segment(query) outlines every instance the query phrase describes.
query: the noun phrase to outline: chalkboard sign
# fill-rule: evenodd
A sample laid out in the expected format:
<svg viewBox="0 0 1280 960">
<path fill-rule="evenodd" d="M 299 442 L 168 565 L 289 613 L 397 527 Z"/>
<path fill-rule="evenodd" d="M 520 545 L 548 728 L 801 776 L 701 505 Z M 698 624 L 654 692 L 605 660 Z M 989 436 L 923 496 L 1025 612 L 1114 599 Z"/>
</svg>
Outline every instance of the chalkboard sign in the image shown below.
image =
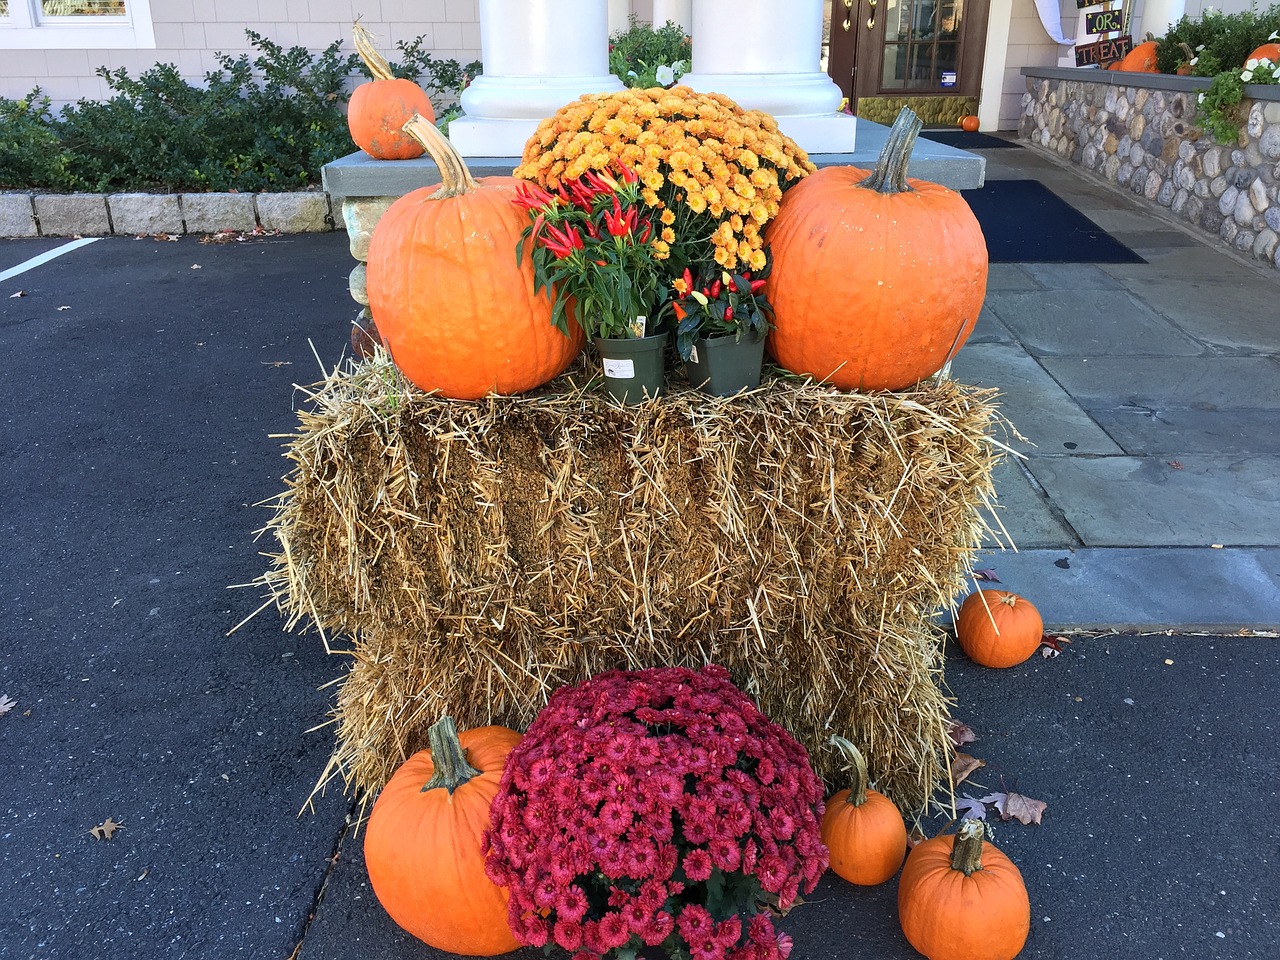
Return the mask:
<svg viewBox="0 0 1280 960">
<path fill-rule="evenodd" d="M 1133 47 L 1132 38 L 1129 34 L 1115 38 L 1100 40 L 1096 42 L 1075 47 L 1076 66 L 1103 65 L 1121 59 L 1131 51 Z"/>
<path fill-rule="evenodd" d="M 1085 13 L 1085 34 L 1099 34 L 1123 31 L 1123 11 L 1118 9 Z"/>
<path fill-rule="evenodd" d="M 1110 0 L 1077 0 L 1077 9 L 1083 9 L 1089 7 L 1098 6 Z"/>
</svg>

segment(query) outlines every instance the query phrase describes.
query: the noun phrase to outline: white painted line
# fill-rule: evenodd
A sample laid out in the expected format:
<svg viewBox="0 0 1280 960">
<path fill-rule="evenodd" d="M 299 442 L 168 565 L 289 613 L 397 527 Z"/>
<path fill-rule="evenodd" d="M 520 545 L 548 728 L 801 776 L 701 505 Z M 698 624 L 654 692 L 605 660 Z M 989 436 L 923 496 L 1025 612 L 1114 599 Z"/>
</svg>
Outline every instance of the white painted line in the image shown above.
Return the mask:
<svg viewBox="0 0 1280 960">
<path fill-rule="evenodd" d="M 102 238 L 94 237 L 92 238 L 82 238 L 69 242 L 21 263 L 0 273 L 0 283 L 28 271 L 74 250 L 97 241 Z"/>
</svg>

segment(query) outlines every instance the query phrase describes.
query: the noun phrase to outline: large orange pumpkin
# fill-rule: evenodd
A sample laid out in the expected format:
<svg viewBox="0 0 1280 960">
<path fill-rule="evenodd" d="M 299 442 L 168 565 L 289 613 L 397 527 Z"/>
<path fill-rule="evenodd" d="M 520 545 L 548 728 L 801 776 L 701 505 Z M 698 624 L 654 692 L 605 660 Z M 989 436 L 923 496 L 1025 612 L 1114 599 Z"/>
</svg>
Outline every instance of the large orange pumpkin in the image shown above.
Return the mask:
<svg viewBox="0 0 1280 960">
<path fill-rule="evenodd" d="M 843 166 L 818 170 L 787 191 L 767 235 L 774 266 L 766 288 L 776 324 L 767 344 L 782 367 L 832 383 L 842 389 L 904 389 L 939 371 L 974 330 L 985 294 L 989 258 L 981 228 L 963 196 L 943 186 L 906 177 L 907 164 L 922 122 L 906 107 L 895 121 L 874 172 Z"/>
<path fill-rule="evenodd" d="M 1251 52 L 1246 59 L 1246 61 L 1255 59 L 1258 60 L 1267 59 L 1274 63 L 1280 63 L 1280 43 L 1270 42 L 1262 45 Z"/>
<path fill-rule="evenodd" d="M 976 662 L 989 667 L 1004 668 L 1020 664 L 1032 656 L 1043 639 L 1043 623 L 1039 612 L 1031 602 L 1010 592 L 995 590 L 979 590 L 969 595 L 961 605 L 955 621 L 957 640 L 967 655 Z"/>
<path fill-rule="evenodd" d="M 507 175 L 473 180 L 462 158 L 432 123 L 417 117 L 405 125 L 423 143 L 440 169 L 443 183 L 413 191 L 397 200 L 377 223 L 370 245 L 366 275 L 369 305 L 378 330 L 398 368 L 418 387 L 457 399 L 477 399 L 490 393 L 513 394 L 533 389 L 560 374 L 581 350 L 582 333 L 574 322 L 567 337 L 551 324 L 552 304 L 547 296 L 535 294 L 532 261 L 527 253 L 518 264 L 514 252 L 529 221 L 526 211 L 513 204 L 520 181 Z"/>
<path fill-rule="evenodd" d="M 1156 60 L 1157 43 L 1153 41 L 1146 41 L 1135 46 L 1120 62 L 1120 66 L 1115 68 L 1122 71 L 1154 73 L 1158 71 Z"/>
<path fill-rule="evenodd" d="M 521 738 L 517 732 L 501 727 L 474 728 L 458 735 L 452 719 L 446 716 L 429 730 L 430 749 L 414 754 L 398 769 L 380 793 L 365 829 L 364 853 L 370 880 L 377 898 L 397 925 L 438 950 L 469 956 L 494 956 L 520 947 L 507 924 L 507 892 L 490 881 L 485 872 L 481 837 L 489 822 L 489 811 L 508 755 Z"/>
<path fill-rule="evenodd" d="M 395 77 L 388 63 L 375 48 L 372 36 L 358 21 L 353 27 L 353 40 L 357 52 L 373 76 L 372 80 L 359 85 L 353 90 L 348 106 L 348 126 L 353 142 L 374 159 L 401 160 L 419 157 L 425 152 L 420 142 L 403 131 L 404 124 L 417 113 L 434 120 L 433 107 L 427 94 L 415 82 Z"/>
<path fill-rule="evenodd" d="M 984 840 L 984 826 L 981 820 L 966 819 L 956 835 L 935 837 L 918 844 L 908 856 L 899 883 L 898 900 L 900 925 L 910 944 L 930 960 L 1012 960 L 1023 948 L 1030 929 L 1030 905 L 1022 874 L 1006 855 Z"/>
<path fill-rule="evenodd" d="M 821 824 L 821 836 L 830 853 L 830 867 L 841 878 L 858 885 L 877 885 L 890 879 L 901 868 L 907 845 L 907 833 L 902 816 L 892 801 L 876 791 L 867 788 L 868 776 L 866 763 L 860 751 L 847 739 L 833 735 L 831 742 L 847 759 L 852 777 L 850 787 L 837 792 L 828 800 Z"/>
</svg>

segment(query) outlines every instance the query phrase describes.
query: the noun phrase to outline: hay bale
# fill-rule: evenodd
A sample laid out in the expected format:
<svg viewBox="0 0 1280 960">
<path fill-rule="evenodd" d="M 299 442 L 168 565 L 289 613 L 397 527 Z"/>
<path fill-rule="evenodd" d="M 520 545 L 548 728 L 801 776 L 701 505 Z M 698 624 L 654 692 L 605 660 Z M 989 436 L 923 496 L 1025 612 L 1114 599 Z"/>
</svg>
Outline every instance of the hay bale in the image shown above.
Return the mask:
<svg viewBox="0 0 1280 960">
<path fill-rule="evenodd" d="M 446 712 L 464 726 L 496 722 L 524 729 L 554 688 L 611 668 L 716 662 L 811 751 L 817 770 L 831 782 L 840 763 L 825 741 L 835 731 L 862 745 L 878 787 L 909 809 L 919 809 L 948 774 L 948 700 L 942 688 L 942 636 L 933 619 L 963 588 L 994 497 L 990 472 L 1002 454 L 992 393 L 943 379 L 897 394 L 840 393 L 796 378 L 775 378 L 745 397 L 724 401 L 686 390 L 636 407 L 618 407 L 590 385 L 580 365 L 540 394 L 460 402 L 426 395 L 405 383 L 383 353 L 317 384 L 287 451 L 294 465 L 269 527 L 281 547 L 264 579 L 291 628 L 305 622 L 349 639 L 352 664 L 336 698 L 337 746 L 320 784 L 337 775 L 368 799 L 406 756 L 425 745 L 427 727 Z"/>
</svg>

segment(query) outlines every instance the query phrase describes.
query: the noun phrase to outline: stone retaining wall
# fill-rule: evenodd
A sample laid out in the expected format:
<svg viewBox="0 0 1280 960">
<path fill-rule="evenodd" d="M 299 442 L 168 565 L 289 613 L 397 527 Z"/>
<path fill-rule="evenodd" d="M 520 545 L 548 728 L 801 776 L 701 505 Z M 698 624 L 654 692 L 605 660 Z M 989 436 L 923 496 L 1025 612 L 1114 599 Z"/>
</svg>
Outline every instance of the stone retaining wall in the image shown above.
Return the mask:
<svg viewBox="0 0 1280 960">
<path fill-rule="evenodd" d="M 1242 111 L 1248 120 L 1234 145 L 1221 145 L 1196 125 L 1197 96 L 1210 82 L 1206 79 L 1054 68 L 1024 68 L 1026 87 L 1019 136 L 1054 153 L 1109 183 L 1128 189 L 1239 252 L 1280 270 L 1280 87 L 1247 86 Z"/>
<path fill-rule="evenodd" d="M 0 193 L 0 237 L 77 236 L 208 233 L 230 230 L 251 232 L 259 228 L 268 232 L 293 233 L 330 231 L 336 228 L 329 194 L 315 190 L 289 193 L 69 194 Z"/>
</svg>

